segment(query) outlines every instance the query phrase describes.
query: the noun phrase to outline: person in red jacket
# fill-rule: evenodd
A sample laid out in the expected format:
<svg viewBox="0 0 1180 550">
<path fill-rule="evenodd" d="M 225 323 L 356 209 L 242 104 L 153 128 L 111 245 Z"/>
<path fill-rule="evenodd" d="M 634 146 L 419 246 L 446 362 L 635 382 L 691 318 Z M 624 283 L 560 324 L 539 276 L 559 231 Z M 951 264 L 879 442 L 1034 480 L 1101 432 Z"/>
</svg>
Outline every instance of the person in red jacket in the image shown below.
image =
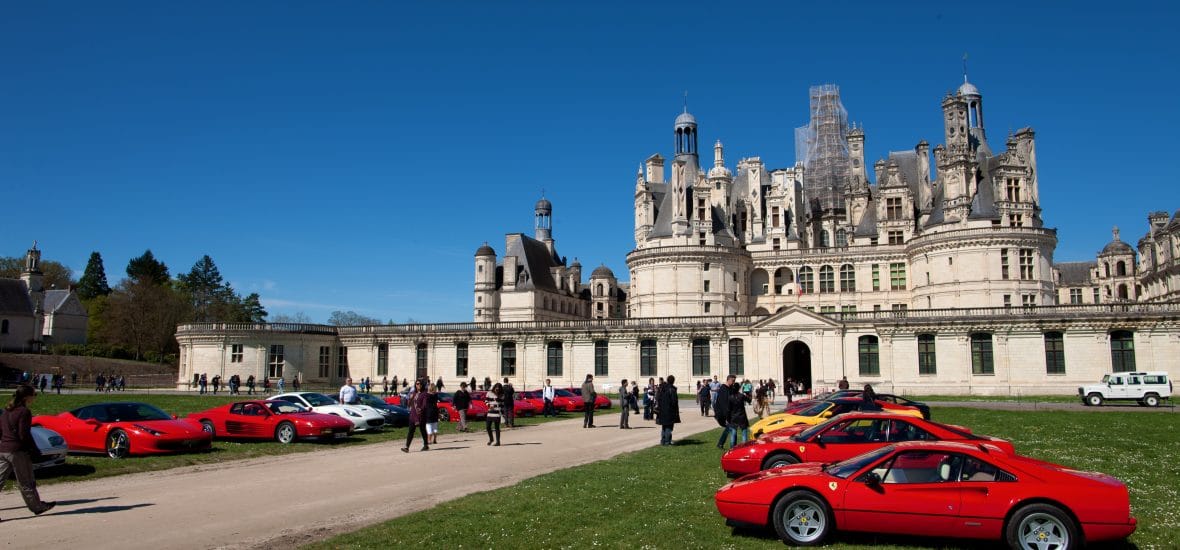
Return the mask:
<svg viewBox="0 0 1180 550">
<path fill-rule="evenodd" d="M 26 506 L 36 515 L 40 515 L 54 507 L 57 502 L 45 502 L 40 499 L 34 478 L 31 457 L 41 455 L 31 434 L 31 413 L 28 406 L 37 396 L 36 390 L 30 385 L 19 385 L 0 418 L 0 484 L 11 474 L 15 477 Z"/>
</svg>

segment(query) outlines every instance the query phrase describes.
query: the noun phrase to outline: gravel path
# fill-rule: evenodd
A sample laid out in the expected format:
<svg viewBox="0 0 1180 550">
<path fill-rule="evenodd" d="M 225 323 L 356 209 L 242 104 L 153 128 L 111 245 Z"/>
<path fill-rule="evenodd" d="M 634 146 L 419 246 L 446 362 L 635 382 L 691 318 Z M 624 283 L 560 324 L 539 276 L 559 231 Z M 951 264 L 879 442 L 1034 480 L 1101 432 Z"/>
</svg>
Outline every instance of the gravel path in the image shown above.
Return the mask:
<svg viewBox="0 0 1180 550">
<path fill-rule="evenodd" d="M 484 432 L 443 436 L 428 452 L 418 452 L 418 440 L 410 454 L 402 454 L 399 441 L 168 470 L 45 486 L 41 498 L 58 501 L 58 507 L 42 517 L 32 517 L 15 489 L 0 494 L 0 525 L 4 548 L 25 549 L 52 548 L 120 549 L 197 548 L 288 548 L 431 507 L 470 493 L 508 486 L 540 474 L 601 460 L 658 444 L 659 428 L 638 415 L 631 415 L 632 430 L 618 430 L 618 407 L 596 415 L 596 429 L 583 429 L 581 417 L 503 431 L 501 447 L 488 447 Z M 676 426 L 674 440 L 717 427 L 712 417 L 700 417 L 694 402 L 681 402 L 682 423 Z"/>
</svg>

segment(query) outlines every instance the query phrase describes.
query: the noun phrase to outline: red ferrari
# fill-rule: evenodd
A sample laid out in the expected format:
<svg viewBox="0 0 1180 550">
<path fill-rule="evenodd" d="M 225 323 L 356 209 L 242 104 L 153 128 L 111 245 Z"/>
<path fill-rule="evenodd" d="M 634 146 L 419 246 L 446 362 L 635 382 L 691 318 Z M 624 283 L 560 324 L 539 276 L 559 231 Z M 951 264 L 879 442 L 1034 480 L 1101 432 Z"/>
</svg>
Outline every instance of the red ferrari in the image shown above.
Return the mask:
<svg viewBox="0 0 1180 550">
<path fill-rule="evenodd" d="M 541 409 L 537 408 L 533 403 L 520 392 L 514 392 L 514 405 L 513 409 L 515 417 L 531 417 L 538 413 Z M 479 403 L 483 408 L 485 417 L 487 409 L 486 402 L 488 392 L 484 391 L 472 391 L 472 404 Z"/>
<path fill-rule="evenodd" d="M 354 427 L 352 422 L 341 417 L 313 412 L 299 405 L 285 401 L 243 401 L 229 404 L 188 415 L 187 418 L 197 422 L 212 436 L 221 438 L 272 439 L 284 444 L 290 443 L 299 438 L 345 438 L 350 435 Z"/>
<path fill-rule="evenodd" d="M 876 394 L 876 401 L 879 406 L 887 410 L 917 409 L 922 412 L 923 418 L 929 420 L 931 416 L 929 406 L 925 403 L 913 401 L 903 397 L 891 394 Z M 820 401 L 828 401 L 846 398 L 856 398 L 860 400 L 863 390 L 840 390 L 821 395 L 813 399 L 797 400 L 789 404 L 781 411 L 791 414 L 804 409 Z"/>
<path fill-rule="evenodd" d="M 553 405 L 555 412 L 580 411 L 585 407 L 580 398 L 568 392 L 564 396 L 560 393 L 566 390 L 555 390 Z M 519 393 L 530 401 L 536 406 L 538 411 L 544 411 L 544 406 L 543 389 L 525 391 Z"/>
<path fill-rule="evenodd" d="M 608 397 L 602 394 L 597 394 L 594 405 L 596 409 L 612 408 L 612 400 Z M 568 388 L 565 388 L 565 390 L 583 399 L 585 399 L 582 395 L 582 391 L 580 387 L 572 387 Z"/>
<path fill-rule="evenodd" d="M 104 453 L 113 458 L 122 458 L 133 455 L 161 454 L 186 451 L 206 450 L 211 446 L 212 435 L 203 431 L 200 425 L 188 420 L 180 420 L 149 404 L 126 402 L 112 402 L 89 405 L 53 416 L 42 415 L 32 418 L 32 425 L 39 426 L 58 432 L 65 438 L 71 452 L 86 453 Z"/>
<path fill-rule="evenodd" d="M 729 476 L 734 477 L 776 467 L 803 462 L 837 462 L 894 443 L 909 441 L 964 441 L 970 443 L 988 443 L 1008 453 L 1015 453 L 1011 443 L 1005 440 L 972 434 L 967 428 L 936 423 L 919 418 L 884 412 L 850 412 L 828 420 L 815 426 L 793 426 L 769 433 L 758 439 L 737 445 L 721 457 L 721 467 Z"/>
<path fill-rule="evenodd" d="M 1037 550 L 1078 548 L 1084 543 L 1124 539 L 1136 530 L 1137 520 L 1131 516 L 1127 488 L 1120 480 L 1106 474 L 1080 471 L 1005 452 L 990 444 L 914 441 L 887 446 L 834 464 L 811 463 L 792 465 L 747 475 L 720 488 L 715 495 L 715 505 L 730 525 L 773 526 L 778 536 L 788 545 L 808 546 L 822 544 L 836 529 L 926 537 L 982 539 L 1006 543 L 1011 548 Z"/>
<path fill-rule="evenodd" d="M 566 400 L 566 405 L 564 410 L 557 406 L 557 400 L 555 399 L 555 408 L 569 412 L 580 412 L 585 410 L 585 403 L 582 397 L 564 389 L 555 389 L 555 398 L 565 398 Z"/>
<path fill-rule="evenodd" d="M 438 399 L 439 419 L 443 422 L 458 421 L 458 415 L 453 405 L 453 393 L 442 392 L 438 394 Z M 487 416 L 487 406 L 480 400 L 475 398 L 475 394 L 480 392 L 472 392 L 472 400 L 468 408 L 467 417 L 469 420 L 476 419 L 481 419 Z M 400 395 L 394 395 L 383 398 L 385 402 L 393 405 L 397 405 L 401 406 L 402 399 Z"/>
</svg>

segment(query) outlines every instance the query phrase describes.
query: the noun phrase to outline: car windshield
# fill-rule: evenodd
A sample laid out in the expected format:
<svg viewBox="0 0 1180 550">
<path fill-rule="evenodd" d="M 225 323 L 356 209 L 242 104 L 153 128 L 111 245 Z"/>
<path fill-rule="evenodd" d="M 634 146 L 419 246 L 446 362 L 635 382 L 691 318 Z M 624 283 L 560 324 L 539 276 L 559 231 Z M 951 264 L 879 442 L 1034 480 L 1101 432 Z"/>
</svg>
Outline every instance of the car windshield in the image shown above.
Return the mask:
<svg viewBox="0 0 1180 550">
<path fill-rule="evenodd" d="M 438 402 L 453 402 L 453 394 L 448 392 L 440 392 L 436 394 Z"/>
<path fill-rule="evenodd" d="M 276 401 L 267 401 L 267 407 L 273 414 L 287 414 L 304 412 L 306 409 L 300 405 L 286 401 L 276 400 Z"/>
<path fill-rule="evenodd" d="M 801 411 L 794 413 L 798 416 L 812 417 L 816 416 L 829 409 L 833 405 L 828 402 L 821 402 L 806 408 Z"/>
<path fill-rule="evenodd" d="M 338 404 L 336 400 L 324 394 L 312 393 L 300 394 L 310 405 L 314 407 L 332 405 Z"/>
<path fill-rule="evenodd" d="M 578 397 L 569 391 L 561 389 L 557 389 L 556 391 L 555 389 L 555 395 L 565 397 Z"/>
<path fill-rule="evenodd" d="M 169 420 L 173 418 L 165 412 L 151 405 L 140 403 L 107 403 L 88 406 L 72 411 L 73 415 L 84 420 L 93 419 L 103 422 L 115 422 L 161 420 Z"/>
<path fill-rule="evenodd" d="M 828 427 L 838 420 L 837 418 L 833 418 L 809 428 L 795 435 L 794 438 L 799 441 L 805 441 Z"/>
<path fill-rule="evenodd" d="M 829 474 L 842 479 L 846 479 L 853 474 L 868 465 L 875 462 L 890 453 L 894 450 L 894 446 L 890 445 L 825 467 L 824 471 Z"/>
<path fill-rule="evenodd" d="M 385 402 L 379 398 L 370 394 L 358 394 L 358 399 L 360 403 L 365 405 L 377 407 L 383 407 L 385 404 Z"/>
</svg>

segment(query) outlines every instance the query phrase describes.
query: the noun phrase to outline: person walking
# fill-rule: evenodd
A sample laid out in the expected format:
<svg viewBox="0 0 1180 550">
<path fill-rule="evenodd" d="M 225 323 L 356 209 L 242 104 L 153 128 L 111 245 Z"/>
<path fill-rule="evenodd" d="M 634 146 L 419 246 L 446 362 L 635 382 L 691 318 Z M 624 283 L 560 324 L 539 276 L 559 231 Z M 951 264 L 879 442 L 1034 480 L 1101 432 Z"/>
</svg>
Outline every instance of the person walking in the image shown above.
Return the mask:
<svg viewBox="0 0 1180 550">
<path fill-rule="evenodd" d="M 731 385 L 736 386 L 736 376 L 733 374 L 727 375 L 726 384 L 719 384 L 717 395 L 714 401 L 714 407 L 713 411 L 715 420 L 722 429 L 721 434 L 716 446 L 719 449 L 724 449 L 726 440 L 732 438 L 732 432 L 729 422 L 729 393 Z"/>
<path fill-rule="evenodd" d="M 203 395 L 207 392 L 208 379 L 206 374 L 202 373 L 199 379 L 199 393 Z M 95 391 L 101 391 L 101 387 L 105 382 L 104 376 L 100 374 L 95 382 L 100 386 L 100 389 Z"/>
<path fill-rule="evenodd" d="M 773 378 L 768 380 L 768 388 L 769 400 L 772 405 L 776 397 L 776 392 L 777 386 Z"/>
<path fill-rule="evenodd" d="M 630 393 L 627 379 L 622 379 L 619 392 L 619 403 L 621 411 L 620 421 L 619 425 L 620 429 L 632 429 L 629 425 L 630 401 Z"/>
<path fill-rule="evenodd" d="M 357 390 L 353 385 L 353 380 L 350 376 L 346 380 L 344 385 L 340 389 L 338 393 L 338 399 L 341 404 L 350 405 L 359 403 L 359 399 L 357 395 Z"/>
<path fill-rule="evenodd" d="M 755 414 L 758 415 L 759 419 L 767 417 L 769 406 L 767 395 L 768 390 L 766 384 L 760 384 L 756 390 L 755 389 L 754 410 Z"/>
<path fill-rule="evenodd" d="M 292 383 L 294 392 L 299 392 L 301 387 L 301 376 L 297 373 L 293 378 L 293 382 Z"/>
<path fill-rule="evenodd" d="M 256 380 L 254 375 L 250 375 L 247 379 L 246 384 L 248 390 L 247 395 L 254 395 L 256 386 Z"/>
<path fill-rule="evenodd" d="M 407 437 L 405 446 L 401 447 L 402 452 L 409 453 L 409 448 L 413 441 L 415 430 L 420 432 L 423 442 L 422 451 L 429 451 L 429 445 L 426 430 L 426 414 L 425 412 L 426 398 L 423 379 L 417 379 L 414 383 L 414 395 L 412 399 L 408 404 L 409 414 L 409 420 Z"/>
<path fill-rule="evenodd" d="M 458 422 L 457 431 L 462 432 L 468 432 L 467 417 L 467 412 L 470 406 L 471 400 L 470 394 L 468 390 L 468 383 L 465 381 L 460 383 L 460 389 L 456 391 L 452 397 L 452 404 L 458 415 Z"/>
<path fill-rule="evenodd" d="M 792 380 L 788 378 L 784 385 L 784 392 L 788 400 L 788 404 L 793 403 L 793 397 L 795 393 L 795 388 L 794 384 Z"/>
<path fill-rule="evenodd" d="M 594 428 L 594 414 L 596 395 L 594 387 L 592 374 L 587 374 L 584 382 L 581 387 L 581 392 L 584 403 L 584 428 Z"/>
<path fill-rule="evenodd" d="M 500 431 L 501 414 L 503 403 L 503 386 L 497 382 L 492 388 L 489 393 L 485 402 L 488 408 L 485 420 L 489 446 L 500 446 Z"/>
<path fill-rule="evenodd" d="M 674 425 L 681 422 L 678 405 L 678 395 L 674 375 L 669 375 L 666 382 L 659 387 L 656 398 L 657 406 L 657 422 L 661 427 L 661 445 L 672 446 L 672 436 Z"/>
<path fill-rule="evenodd" d="M 443 380 L 441 376 L 440 375 L 435 384 L 436 390 L 436 392 L 441 392 L 444 388 L 444 384 Z"/>
<path fill-rule="evenodd" d="M 654 378 L 649 378 L 648 384 L 645 388 L 644 399 L 644 411 L 643 416 L 644 420 L 654 420 L 653 410 L 655 403 L 656 388 Z"/>
<path fill-rule="evenodd" d="M 707 381 L 699 384 L 699 388 L 697 394 L 697 399 L 700 409 L 701 416 L 708 416 L 710 407 L 712 403 L 712 398 L 709 384 Z"/>
<path fill-rule="evenodd" d="M 547 378 L 544 386 L 542 390 L 543 404 L 543 416 L 548 417 L 557 415 L 554 405 L 555 395 L 556 397 L 555 390 L 551 384 L 551 380 Z"/>
<path fill-rule="evenodd" d="M 742 388 L 733 383 L 728 394 L 728 426 L 733 438 L 731 448 L 749 439 L 749 422 L 746 410 L 746 405 L 751 402 L 751 395 Z"/>
<path fill-rule="evenodd" d="M 285 390 L 285 378 L 280 376 L 277 382 L 277 391 L 282 394 Z"/>
<path fill-rule="evenodd" d="M 31 413 L 28 407 L 36 398 L 37 392 L 31 385 L 23 384 L 16 388 L 10 401 L 5 405 L 3 413 L 0 417 L 0 485 L 11 475 L 15 478 L 27 508 L 36 515 L 40 515 L 54 507 L 56 502 L 45 502 L 40 499 L 33 472 L 33 458 L 40 458 L 40 452 L 31 434 Z"/>
<path fill-rule="evenodd" d="M 387 396 L 389 393 L 389 381 L 387 376 L 383 376 L 382 381 L 382 396 Z"/>
<path fill-rule="evenodd" d="M 426 434 L 430 444 L 437 444 L 437 437 L 439 426 L 438 395 L 438 391 L 437 386 L 430 386 L 428 387 L 424 409 L 426 420 Z"/>
<path fill-rule="evenodd" d="M 515 388 L 506 376 L 502 385 L 502 399 L 503 403 L 502 412 L 502 416 L 504 425 L 507 429 L 511 429 L 515 428 Z"/>
<path fill-rule="evenodd" d="M 640 411 L 638 406 L 639 400 L 639 389 L 636 380 L 632 380 L 631 383 L 630 392 L 631 396 L 630 400 L 630 404 L 633 413 L 638 414 Z"/>
</svg>

